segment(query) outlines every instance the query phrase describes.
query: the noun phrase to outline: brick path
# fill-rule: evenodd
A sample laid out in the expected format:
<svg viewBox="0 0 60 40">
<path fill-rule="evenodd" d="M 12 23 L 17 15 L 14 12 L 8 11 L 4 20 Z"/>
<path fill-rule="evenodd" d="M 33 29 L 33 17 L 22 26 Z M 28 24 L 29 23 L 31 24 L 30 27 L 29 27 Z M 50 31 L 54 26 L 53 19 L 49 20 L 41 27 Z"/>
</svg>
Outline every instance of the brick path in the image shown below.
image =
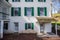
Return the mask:
<svg viewBox="0 0 60 40">
<path fill-rule="evenodd" d="M 38 35 L 34 34 L 27 34 L 24 33 L 20 34 L 5 34 L 3 40 L 60 40 L 60 38 L 59 37 L 55 38 L 46 38 L 48 37 L 40 38 L 36 36 Z"/>
</svg>

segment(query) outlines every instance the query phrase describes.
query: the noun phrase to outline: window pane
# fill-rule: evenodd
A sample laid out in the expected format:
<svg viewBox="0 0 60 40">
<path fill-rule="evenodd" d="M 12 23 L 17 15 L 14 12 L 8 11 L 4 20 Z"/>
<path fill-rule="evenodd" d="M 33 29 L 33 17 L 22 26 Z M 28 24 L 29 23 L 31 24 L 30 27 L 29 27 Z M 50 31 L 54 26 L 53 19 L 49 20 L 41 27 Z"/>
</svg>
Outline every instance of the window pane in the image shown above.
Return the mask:
<svg viewBox="0 0 60 40">
<path fill-rule="evenodd" d="M 44 27 L 45 29 L 44 24 L 40 24 L 40 32 L 43 33 L 44 31 Z"/>
<path fill-rule="evenodd" d="M 24 0 L 27 2 L 33 2 L 33 0 Z"/>
<path fill-rule="evenodd" d="M 14 23 L 15 27 L 15 30 L 18 31 L 18 23 Z"/>
<path fill-rule="evenodd" d="M 32 12 L 32 8 L 26 8 L 27 14 L 27 16 L 31 16 Z"/>
<path fill-rule="evenodd" d="M 21 12 L 20 13 L 21 9 L 19 8 L 14 8 L 13 11 L 14 14 L 12 15 L 16 16 L 20 16 Z"/>
<path fill-rule="evenodd" d="M 43 1 L 46 2 L 46 0 Z"/>
<path fill-rule="evenodd" d="M 9 1 L 7 0 L 6 0 L 7 2 Z"/>
<path fill-rule="evenodd" d="M 8 30 L 8 22 L 6 22 L 8 21 L 4 22 L 4 29 Z"/>
<path fill-rule="evenodd" d="M 33 25 L 34 26 L 32 23 L 25 23 L 25 27 L 26 31 L 28 29 L 34 29 Z"/>
<path fill-rule="evenodd" d="M 45 7 L 38 7 L 38 16 L 47 16 L 47 8 Z"/>
<path fill-rule="evenodd" d="M 14 2 L 20 2 L 20 0 L 11 0 Z"/>
<path fill-rule="evenodd" d="M 44 8 L 40 8 L 40 16 L 44 16 Z"/>
<path fill-rule="evenodd" d="M 14 8 L 14 16 L 18 16 L 18 8 Z"/>
<path fill-rule="evenodd" d="M 44 2 L 44 0 L 37 0 L 40 2 Z"/>
<path fill-rule="evenodd" d="M 13 14 L 13 10 L 14 8 L 12 6 L 11 11 L 11 16 L 15 16 Z"/>
<path fill-rule="evenodd" d="M 37 0 L 40 2 L 46 2 L 46 0 Z"/>
<path fill-rule="evenodd" d="M 31 23 L 28 23 L 28 29 L 31 29 L 32 28 Z"/>
</svg>

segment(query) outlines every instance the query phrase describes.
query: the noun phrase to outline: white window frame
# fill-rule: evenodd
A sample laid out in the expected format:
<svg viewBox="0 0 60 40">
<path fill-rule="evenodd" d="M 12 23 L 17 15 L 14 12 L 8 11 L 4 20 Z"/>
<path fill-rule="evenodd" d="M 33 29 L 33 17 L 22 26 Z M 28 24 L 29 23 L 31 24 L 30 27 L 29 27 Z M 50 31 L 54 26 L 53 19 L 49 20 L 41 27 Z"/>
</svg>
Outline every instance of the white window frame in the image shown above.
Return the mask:
<svg viewBox="0 0 60 40">
<path fill-rule="evenodd" d="M 44 29 L 45 29 L 44 23 L 42 24 L 40 24 L 40 32 L 44 33 Z"/>
<path fill-rule="evenodd" d="M 40 2 L 44 2 L 44 0 L 40 0 Z"/>
<path fill-rule="evenodd" d="M 18 13 L 15 13 L 15 10 L 19 11 L 19 8 L 18 7 L 14 7 L 13 12 L 14 17 L 15 16 L 19 16 L 18 15 Z M 16 14 L 17 14 L 17 15 L 16 15 Z"/>
<path fill-rule="evenodd" d="M 32 23 L 27 23 L 27 29 L 33 29 L 32 28 Z M 29 27 L 30 24 L 30 28 Z"/>
<path fill-rule="evenodd" d="M 14 22 L 15 30 L 18 31 L 19 30 L 19 23 L 18 22 Z M 18 26 L 16 26 L 17 24 Z"/>
<path fill-rule="evenodd" d="M 14 0 L 14 2 L 21 2 L 18 0 Z"/>
<path fill-rule="evenodd" d="M 40 8 L 40 16 L 45 16 L 45 12 L 44 11 L 45 11 L 44 8 L 45 7 L 40 7 L 39 10 Z M 42 12 L 41 9 L 43 10 Z"/>
<path fill-rule="evenodd" d="M 27 0 L 27 2 L 32 2 L 32 0 Z"/>
<path fill-rule="evenodd" d="M 31 16 L 32 15 L 32 8 L 26 8 L 27 11 L 27 16 Z M 31 10 L 29 11 L 29 10 Z M 29 13 L 28 12 L 29 12 Z"/>
</svg>

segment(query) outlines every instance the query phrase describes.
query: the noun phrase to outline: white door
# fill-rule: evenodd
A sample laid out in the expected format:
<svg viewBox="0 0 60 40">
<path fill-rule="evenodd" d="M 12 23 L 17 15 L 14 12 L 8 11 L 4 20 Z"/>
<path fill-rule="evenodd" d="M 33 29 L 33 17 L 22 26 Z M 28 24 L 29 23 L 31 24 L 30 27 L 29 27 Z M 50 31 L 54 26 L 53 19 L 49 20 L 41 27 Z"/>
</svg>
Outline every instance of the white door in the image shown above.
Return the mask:
<svg viewBox="0 0 60 40">
<path fill-rule="evenodd" d="M 15 32 L 18 32 L 18 23 L 16 22 L 14 23 L 15 27 Z"/>
<path fill-rule="evenodd" d="M 44 33 L 44 28 L 45 30 L 44 24 L 40 24 L 40 32 L 43 33 Z"/>
</svg>

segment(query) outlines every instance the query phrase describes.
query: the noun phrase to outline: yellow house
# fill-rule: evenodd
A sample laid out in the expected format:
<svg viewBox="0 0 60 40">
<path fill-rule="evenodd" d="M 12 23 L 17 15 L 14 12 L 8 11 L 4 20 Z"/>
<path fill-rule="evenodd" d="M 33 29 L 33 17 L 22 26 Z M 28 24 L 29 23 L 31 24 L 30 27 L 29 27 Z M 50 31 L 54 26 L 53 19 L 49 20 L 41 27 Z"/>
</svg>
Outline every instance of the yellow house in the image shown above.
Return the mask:
<svg viewBox="0 0 60 40">
<path fill-rule="evenodd" d="M 52 14 L 52 17 L 56 19 L 57 20 L 56 23 L 59 24 L 60 24 L 60 13 L 54 13 L 56 14 Z M 51 22 L 54 23 L 56 22 Z"/>
</svg>

